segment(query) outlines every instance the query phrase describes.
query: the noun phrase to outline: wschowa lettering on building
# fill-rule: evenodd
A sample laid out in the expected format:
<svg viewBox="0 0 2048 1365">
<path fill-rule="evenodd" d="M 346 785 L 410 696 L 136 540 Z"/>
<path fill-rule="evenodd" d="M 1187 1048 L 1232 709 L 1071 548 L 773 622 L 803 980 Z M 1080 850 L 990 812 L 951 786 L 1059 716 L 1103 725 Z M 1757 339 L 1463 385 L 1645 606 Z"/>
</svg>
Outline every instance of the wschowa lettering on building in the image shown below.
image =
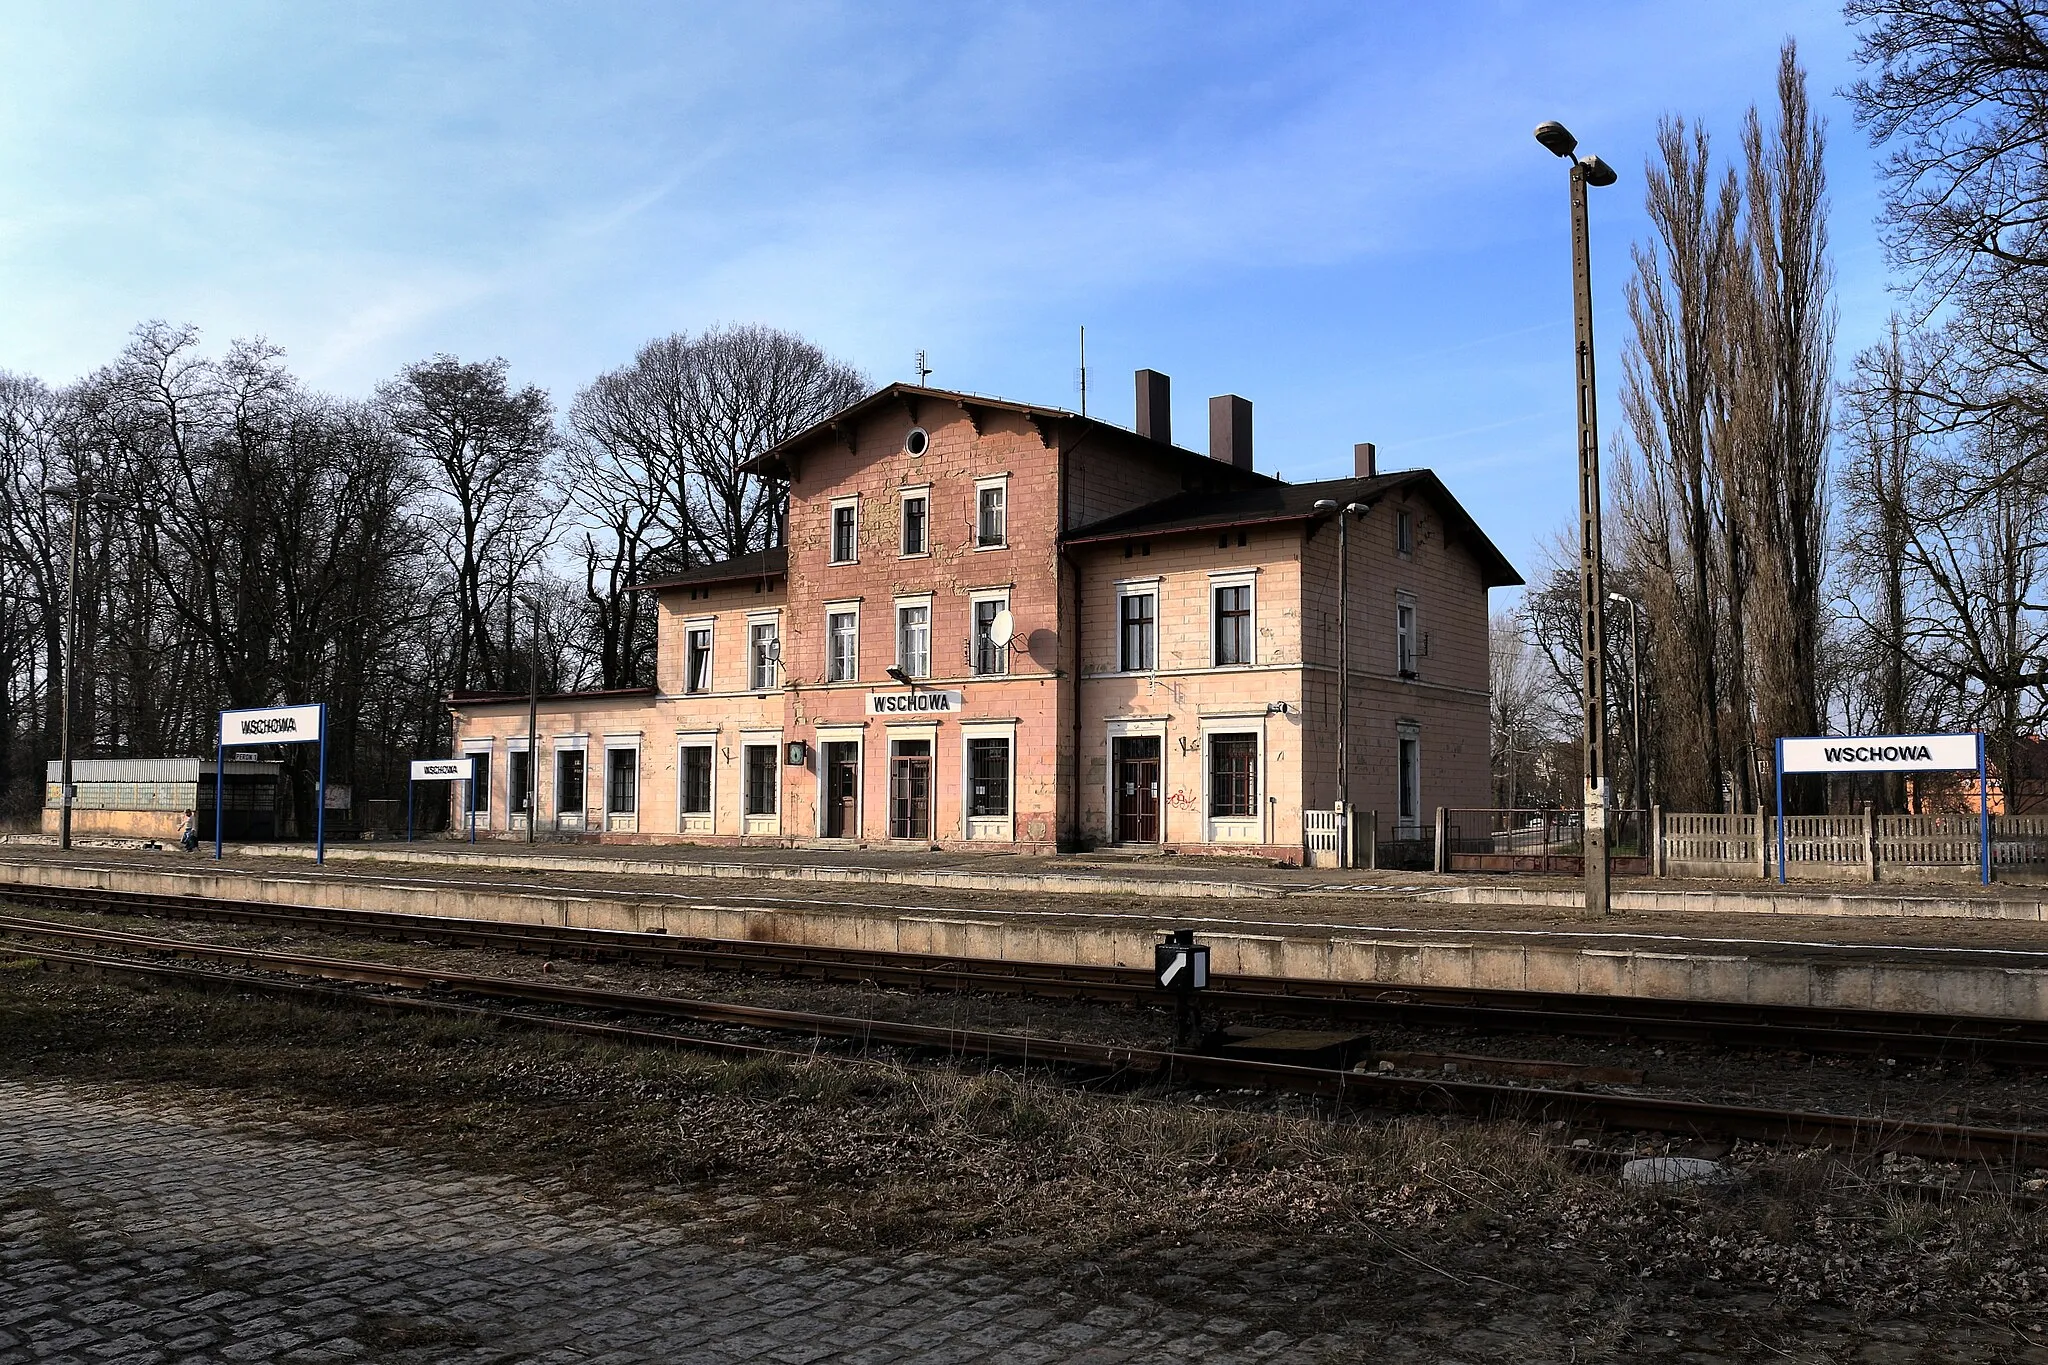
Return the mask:
<svg viewBox="0 0 2048 1365">
<path fill-rule="evenodd" d="M 1382 837 L 1421 836 L 1437 807 L 1488 804 L 1487 591 L 1522 579 L 1431 471 L 1377 471 L 1370 446 L 1357 447 L 1355 477 L 1290 485 L 1253 468 L 1251 404 L 1231 395 L 1210 400 L 1208 456 L 1172 443 L 1166 376 L 1139 371 L 1136 431 L 1052 408 L 896 383 L 752 461 L 751 472 L 786 485 L 790 501 L 782 546 L 641 585 L 658 599 L 659 651 L 653 687 L 542 698 L 537 735 L 541 831 L 704 843 L 998 845 L 1030 852 L 1111 844 L 1190 852 L 1223 848 L 1299 860 L 1305 811 L 1336 801 L 1338 526 L 1317 501 L 1370 504 L 1349 530 L 1350 763 L 1353 803 L 1378 812 Z M 495 694 L 453 697 L 457 756 L 474 757 L 479 828 L 500 833 L 527 829 L 527 697 Z"/>
</svg>

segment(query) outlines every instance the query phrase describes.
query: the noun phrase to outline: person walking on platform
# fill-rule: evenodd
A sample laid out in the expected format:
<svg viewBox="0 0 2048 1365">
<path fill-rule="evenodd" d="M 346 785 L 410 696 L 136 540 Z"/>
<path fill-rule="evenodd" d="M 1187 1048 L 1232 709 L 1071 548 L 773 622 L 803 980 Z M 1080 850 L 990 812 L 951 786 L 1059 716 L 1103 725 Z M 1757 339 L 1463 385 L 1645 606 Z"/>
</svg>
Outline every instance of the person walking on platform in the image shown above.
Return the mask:
<svg viewBox="0 0 2048 1365">
<path fill-rule="evenodd" d="M 198 842 L 198 834 L 194 813 L 189 810 L 184 813 L 184 819 L 180 835 L 180 844 L 183 851 L 190 853 L 195 850 Z"/>
</svg>

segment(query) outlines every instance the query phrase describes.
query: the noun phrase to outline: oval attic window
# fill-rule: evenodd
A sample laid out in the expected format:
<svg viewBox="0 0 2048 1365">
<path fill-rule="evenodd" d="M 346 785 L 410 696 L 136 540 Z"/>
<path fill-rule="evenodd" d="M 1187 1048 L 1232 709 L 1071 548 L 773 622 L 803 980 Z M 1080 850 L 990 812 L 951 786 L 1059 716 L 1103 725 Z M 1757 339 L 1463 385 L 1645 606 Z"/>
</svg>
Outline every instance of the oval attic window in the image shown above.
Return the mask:
<svg viewBox="0 0 2048 1365">
<path fill-rule="evenodd" d="M 929 447 L 929 435 L 923 428 L 918 427 L 910 430 L 905 440 L 904 448 L 911 457 L 921 457 Z"/>
</svg>

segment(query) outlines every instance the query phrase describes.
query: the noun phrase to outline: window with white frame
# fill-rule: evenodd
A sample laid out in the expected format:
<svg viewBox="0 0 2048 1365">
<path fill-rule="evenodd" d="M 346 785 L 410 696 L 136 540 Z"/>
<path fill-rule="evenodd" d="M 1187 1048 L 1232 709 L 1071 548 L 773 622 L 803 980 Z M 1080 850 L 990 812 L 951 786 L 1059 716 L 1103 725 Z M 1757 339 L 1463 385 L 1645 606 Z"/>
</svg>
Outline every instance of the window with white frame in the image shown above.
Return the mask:
<svg viewBox="0 0 2048 1365">
<path fill-rule="evenodd" d="M 1007 676 L 1010 654 L 1007 642 L 999 645 L 993 640 L 992 631 L 996 617 L 1008 608 L 1008 596 L 982 596 L 973 600 L 973 639 L 972 658 L 973 672 L 980 676 Z"/>
<path fill-rule="evenodd" d="M 709 744 L 684 744 L 680 752 L 680 810 L 683 815 L 709 815 L 712 811 L 712 787 L 714 748 Z"/>
<path fill-rule="evenodd" d="M 609 815 L 631 815 L 637 811 L 639 749 L 630 747 L 609 747 L 606 752 L 606 810 Z"/>
<path fill-rule="evenodd" d="M 903 493 L 901 507 L 901 556 L 906 557 L 929 554 L 929 495 L 926 489 Z"/>
<path fill-rule="evenodd" d="M 997 548 L 1007 545 L 1006 479 L 978 481 L 976 488 L 976 549 Z"/>
<path fill-rule="evenodd" d="M 777 812 L 781 753 L 779 743 L 761 744 L 748 743 L 743 746 L 744 762 L 744 813 L 755 816 L 772 815 Z"/>
<path fill-rule="evenodd" d="M 1397 671 L 1402 678 L 1413 678 L 1416 674 L 1417 652 L 1417 609 L 1414 600 L 1403 595 L 1397 598 L 1396 613 Z"/>
<path fill-rule="evenodd" d="M 1419 828 L 1421 809 L 1419 731 L 1411 726 L 1404 725 L 1397 732 L 1397 816 L 1403 837 L 1413 837 Z"/>
<path fill-rule="evenodd" d="M 685 692 L 694 693 L 710 692 L 712 685 L 713 625 L 708 622 L 687 625 L 685 637 Z"/>
<path fill-rule="evenodd" d="M 491 808 L 491 750 L 468 750 L 464 755 L 473 761 L 473 775 L 469 784 L 471 802 L 476 813 L 481 817 L 487 816 Z"/>
<path fill-rule="evenodd" d="M 831 562 L 835 564 L 856 562 L 858 557 L 858 498 L 850 498 L 833 502 L 831 509 L 831 534 L 830 554 Z"/>
<path fill-rule="evenodd" d="M 827 681 L 850 681 L 858 678 L 859 615 L 857 606 L 840 609 L 829 609 L 827 616 Z"/>
<path fill-rule="evenodd" d="M 771 619 L 749 622 L 749 655 L 750 689 L 758 692 L 776 688 L 776 673 L 780 655 L 778 621 Z"/>
<path fill-rule="evenodd" d="M 1213 666 L 1246 665 L 1254 663 L 1253 640 L 1253 585 L 1248 583 L 1212 584 L 1212 662 Z"/>
<path fill-rule="evenodd" d="M 908 677 L 921 678 L 931 676 L 930 627 L 930 602 L 898 604 L 897 609 L 897 665 Z"/>
<path fill-rule="evenodd" d="M 1208 736 L 1210 779 L 1209 815 L 1213 818 L 1249 818 L 1257 816 L 1259 739 L 1257 733 L 1219 733 Z"/>
<path fill-rule="evenodd" d="M 1157 668 L 1157 592 L 1153 587 L 1122 591 L 1119 600 L 1119 627 L 1118 668 L 1125 672 L 1149 672 Z"/>
<path fill-rule="evenodd" d="M 1007 736 L 969 737 L 967 744 L 969 789 L 967 814 L 973 818 L 1002 818 L 1011 815 L 1011 739 Z"/>
</svg>

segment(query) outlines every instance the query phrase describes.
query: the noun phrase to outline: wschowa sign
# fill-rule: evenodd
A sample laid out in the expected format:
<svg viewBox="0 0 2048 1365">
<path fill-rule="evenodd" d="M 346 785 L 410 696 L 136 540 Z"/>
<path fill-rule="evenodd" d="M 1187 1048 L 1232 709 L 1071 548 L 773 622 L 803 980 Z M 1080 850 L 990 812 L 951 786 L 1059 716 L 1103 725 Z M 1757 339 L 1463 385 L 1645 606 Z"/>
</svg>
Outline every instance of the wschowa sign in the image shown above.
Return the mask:
<svg viewBox="0 0 2048 1365">
<path fill-rule="evenodd" d="M 221 814 L 226 808 L 225 764 L 221 761 L 228 745 L 290 745 L 310 743 L 319 745 L 314 809 L 316 862 L 324 864 L 327 794 L 327 748 L 325 740 L 325 704 L 313 704 L 221 711 L 216 755 L 215 830 L 215 859 L 220 859 L 224 852 L 224 823 Z"/>
<path fill-rule="evenodd" d="M 1987 886 L 1993 877 L 1985 745 L 1982 733 L 1913 735 L 1788 737 L 1776 740 L 1778 880 L 1782 884 L 1786 881 L 1787 845 L 1784 791 L 1786 774 L 1963 771 L 1975 769 L 1978 781 L 1981 878 Z"/>
<path fill-rule="evenodd" d="M 872 692 L 867 695 L 867 714 L 871 716 L 933 716 L 960 713 L 964 702 L 964 693 L 957 691 L 920 689 L 907 692 Z"/>
<path fill-rule="evenodd" d="M 223 745 L 250 744 L 312 743 L 321 741 L 323 708 L 317 704 L 257 709 L 225 711 L 221 712 L 221 741 Z"/>
</svg>

